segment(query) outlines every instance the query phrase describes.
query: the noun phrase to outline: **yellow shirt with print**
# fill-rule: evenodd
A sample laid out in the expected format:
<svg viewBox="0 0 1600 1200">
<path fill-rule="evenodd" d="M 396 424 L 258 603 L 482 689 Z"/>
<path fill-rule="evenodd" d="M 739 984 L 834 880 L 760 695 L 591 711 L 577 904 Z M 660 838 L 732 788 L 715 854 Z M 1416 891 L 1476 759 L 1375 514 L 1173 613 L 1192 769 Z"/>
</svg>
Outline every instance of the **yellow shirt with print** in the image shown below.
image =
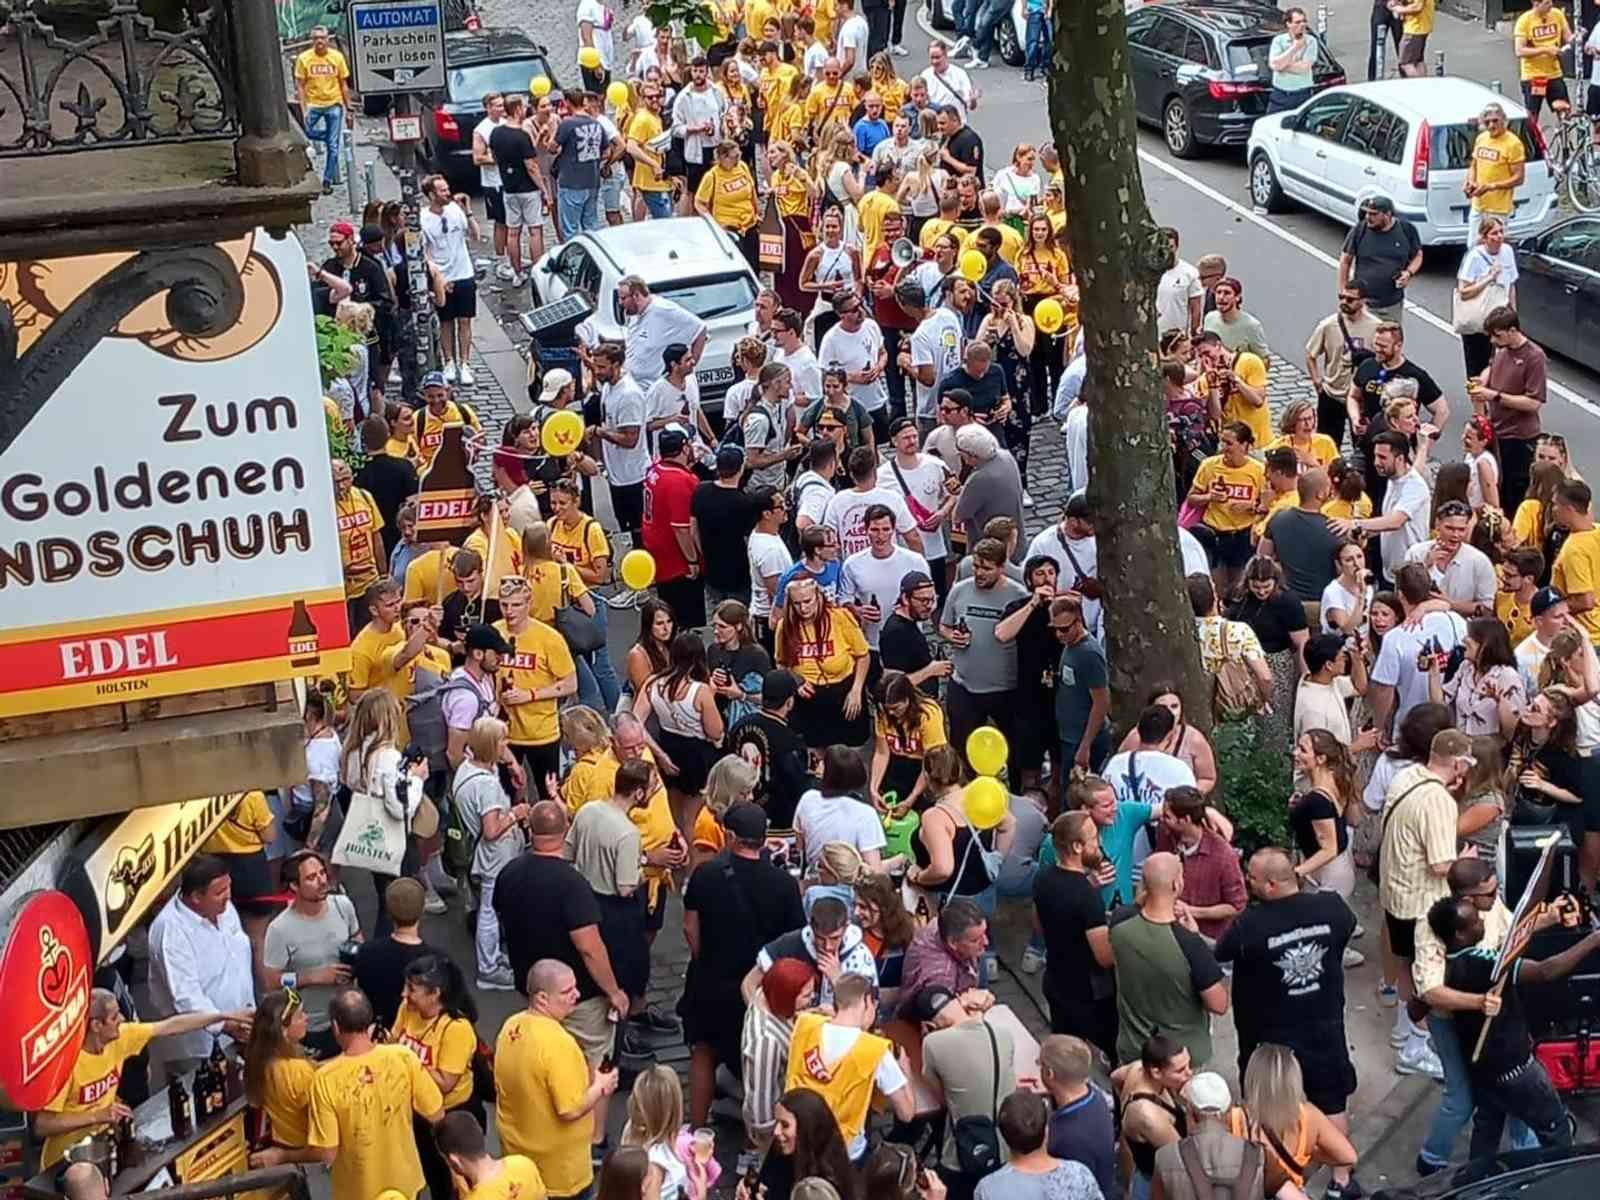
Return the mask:
<svg viewBox="0 0 1600 1200">
<path fill-rule="evenodd" d="M 397 622 L 386 631 L 380 633 L 370 623 L 362 628 L 352 640 L 350 647 L 351 659 L 349 686 L 354 689 L 363 690 L 374 687 L 384 687 L 403 702 L 410 693 L 410 672 L 405 670 L 395 674 L 392 668 L 393 650 L 402 645 L 406 639 L 402 626 Z"/>
<path fill-rule="evenodd" d="M 1435 18 L 1436 0 L 1422 0 L 1422 5 L 1419 11 L 1406 15 L 1403 20 L 1402 33 L 1407 36 L 1427 36 L 1433 32 Z"/>
<path fill-rule="evenodd" d="M 876 249 L 883 241 L 883 227 L 886 216 L 901 212 L 898 202 L 891 194 L 875 188 L 865 194 L 857 204 L 861 232 L 864 243 L 862 253 L 863 262 L 869 261 Z"/>
<path fill-rule="evenodd" d="M 831 85 L 823 81 L 814 85 L 806 102 L 806 113 L 808 124 L 818 129 L 830 122 L 847 122 L 853 106 L 851 89 L 846 81 Z"/>
<path fill-rule="evenodd" d="M 370 1200 L 391 1187 L 411 1197 L 425 1184 L 413 1129 L 413 1114 L 430 1119 L 443 1109 L 443 1096 L 414 1053 L 398 1045 L 378 1045 L 357 1056 L 341 1055 L 319 1066 L 312 1082 L 309 1111 L 308 1145 L 320 1149 L 339 1149 L 331 1168 L 333 1200 Z"/>
<path fill-rule="evenodd" d="M 1519 604 L 1514 594 L 1506 591 L 1497 591 L 1495 602 L 1495 616 L 1507 629 L 1512 647 L 1516 646 L 1533 633 L 1534 627 L 1530 609 Z"/>
<path fill-rule="evenodd" d="M 1222 407 L 1222 419 L 1224 423 L 1241 422 L 1251 428 L 1255 446 L 1262 446 L 1272 439 L 1270 406 L 1265 402 L 1259 406 L 1251 406 L 1238 391 L 1231 391 Z M 1246 351 L 1236 355 L 1234 369 L 1246 385 L 1265 394 L 1268 382 L 1267 366 L 1260 356 Z"/>
<path fill-rule="evenodd" d="M 581 1107 L 590 1083 L 589 1069 L 579 1045 L 559 1023 L 547 1016 L 522 1010 L 508 1018 L 497 1035 L 495 1061 L 497 1092 L 496 1120 L 502 1146 L 506 1153 L 525 1156 L 536 1165 L 548 1191 L 564 1197 L 584 1191 L 593 1179 L 590 1150 L 593 1127 L 592 1113 L 569 1123 L 558 1115 Z"/>
<path fill-rule="evenodd" d="M 344 575 L 346 597 L 351 598 L 363 595 L 368 587 L 379 578 L 373 543 L 375 539 L 381 539 L 382 515 L 372 496 L 362 488 L 352 486 L 348 494 L 342 499 L 336 497 L 335 503 L 341 561 Z"/>
<path fill-rule="evenodd" d="M 316 1065 L 307 1058 L 280 1056 L 269 1061 L 265 1074 L 262 1108 L 267 1118 L 267 1140 L 274 1145 L 295 1149 L 306 1147 L 309 1134 L 309 1106 Z"/>
<path fill-rule="evenodd" d="M 469 438 L 481 432 L 481 427 L 470 409 L 464 409 L 453 401 L 447 401 L 442 415 L 435 416 L 430 407 L 424 406 L 417 415 L 419 429 L 416 441 L 419 453 L 419 470 L 430 465 L 443 443 L 445 426 L 453 424 L 464 426 L 464 437 Z"/>
<path fill-rule="evenodd" d="M 744 21 L 748 35 L 760 41 L 764 36 L 764 26 L 769 21 L 779 21 L 780 11 L 779 6 L 770 0 L 747 0 L 744 12 Z"/>
<path fill-rule="evenodd" d="M 815 0 L 812 13 L 815 26 L 815 34 L 818 40 L 831 46 L 833 42 L 834 32 L 834 22 L 837 15 L 835 0 Z"/>
<path fill-rule="evenodd" d="M 612 796 L 620 764 L 612 751 L 607 748 L 590 751 L 576 761 L 561 786 L 561 796 L 573 817 L 585 804 Z M 656 787 L 645 804 L 629 811 L 629 817 L 639 830 L 642 850 L 647 853 L 666 845 L 677 830 L 666 788 L 658 771 Z M 672 888 L 672 877 L 669 869 L 646 864 L 641 873 L 647 884 L 649 901 L 653 908 L 661 887 Z M 643 748 L 641 758 L 653 763 L 655 758 L 648 748 Z"/>
<path fill-rule="evenodd" d="M 809 127 L 809 120 L 806 103 L 791 99 L 783 107 L 781 111 L 776 117 L 768 115 L 768 133 L 770 142 L 780 142 L 794 146 Z"/>
<path fill-rule="evenodd" d="M 1600 527 L 1570 533 L 1557 554 L 1551 577 L 1551 584 L 1560 595 L 1568 597 L 1588 593 L 1595 601 L 1600 601 Z M 1592 605 L 1585 611 L 1572 614 L 1594 644 L 1600 645 L 1600 606 Z"/>
<path fill-rule="evenodd" d="M 552 521 L 549 526 L 552 546 L 560 549 L 568 562 L 581 569 L 593 569 L 598 559 L 605 559 L 608 570 L 613 552 L 601 522 L 583 513 L 576 524 L 570 526 L 559 520 Z"/>
<path fill-rule="evenodd" d="M 648 143 L 665 131 L 659 115 L 647 109 L 640 109 L 632 117 L 626 129 L 626 137 L 648 151 Z M 642 161 L 635 158 L 632 183 L 636 190 L 654 192 L 670 191 L 671 185 L 669 180 Z M 663 156 L 657 155 L 658 161 Z"/>
<path fill-rule="evenodd" d="M 513 645 L 513 654 L 501 656 L 498 677 L 502 688 L 516 688 L 531 692 L 547 688 L 575 672 L 575 664 L 565 639 L 551 626 L 534 619 L 520 633 L 512 634 L 506 621 L 495 622 L 495 626 Z M 559 740 L 558 700 L 551 698 L 506 706 L 510 728 L 509 740 L 514 745 L 547 745 Z"/>
<path fill-rule="evenodd" d="M 907 84 L 903 80 L 895 79 L 890 81 L 874 80 L 872 91 L 884 101 L 884 120 L 892 125 L 904 105 L 908 92 Z"/>
<path fill-rule="evenodd" d="M 1519 546 L 1524 546 L 1542 550 L 1544 532 L 1543 507 L 1540 501 L 1531 498 L 1521 501 L 1514 515 L 1512 526 L 1515 542 Z"/>
<path fill-rule="evenodd" d="M 759 93 L 764 113 L 765 127 L 770 134 L 777 115 L 788 102 L 794 83 L 799 77 L 799 71 L 791 64 L 779 61 L 775 66 L 762 68 L 758 76 L 756 87 Z"/>
<path fill-rule="evenodd" d="M 703 177 L 696 192 L 696 200 L 709 206 L 711 218 L 725 229 L 735 233 L 742 233 L 754 226 L 757 220 L 755 182 L 747 166 L 741 162 L 731 170 L 726 170 L 719 164 L 712 167 Z"/>
<path fill-rule="evenodd" d="M 68 1080 L 51 1100 L 44 1105 L 44 1111 L 68 1115 L 89 1114 L 105 1109 L 116 1099 L 124 1064 L 144 1050 L 154 1036 L 154 1024 L 126 1021 L 121 1024 L 118 1038 L 98 1053 L 92 1053 L 85 1047 L 80 1051 Z M 52 1135 L 46 1139 L 40 1158 L 41 1168 L 48 1168 L 61 1159 L 70 1145 L 88 1135 L 111 1132 L 111 1125 L 82 1127 L 70 1133 Z"/>
<path fill-rule="evenodd" d="M 818 1013 L 802 1013 L 797 1018 L 791 1038 L 784 1090 L 806 1088 L 820 1093 L 838 1122 L 840 1132 L 847 1144 L 862 1132 L 868 1116 L 874 1091 L 876 1070 L 884 1055 L 894 1053 L 893 1044 L 887 1039 L 863 1030 L 837 1062 L 828 1063 L 822 1058 L 823 1032 L 828 1018 Z"/>
<path fill-rule="evenodd" d="M 350 80 L 350 71 L 342 52 L 330 47 L 321 56 L 312 48 L 303 52 L 295 59 L 294 72 L 296 81 L 302 84 L 307 105 L 314 108 L 342 106 L 345 100 L 342 82 Z"/>
<path fill-rule="evenodd" d="M 903 735 L 881 706 L 877 709 L 876 734 L 887 746 L 891 756 L 919 760 L 931 749 L 949 744 L 942 711 L 936 703 L 919 701 L 919 716 L 914 728 Z"/>
<path fill-rule="evenodd" d="M 1249 458 L 1239 467 L 1228 466 L 1220 454 L 1206 458 L 1198 467 L 1191 490 L 1197 492 L 1209 491 L 1214 481 L 1220 480 L 1226 487 L 1228 500 L 1249 502 L 1250 511 L 1236 511 L 1224 503 L 1213 503 L 1207 506 L 1204 521 L 1211 528 L 1220 532 L 1232 532 L 1249 528 L 1255 522 L 1254 505 L 1265 487 L 1265 469 L 1260 461 Z"/>
<path fill-rule="evenodd" d="M 488 534 L 480 529 L 471 533 L 463 543 L 463 548 L 476 552 L 486 566 L 485 595 L 498 595 L 498 580 L 522 574 L 524 566 L 520 543 L 520 536 L 506 524 L 502 524 L 495 545 L 494 562 L 490 561 Z"/>
<path fill-rule="evenodd" d="M 1309 452 L 1318 466 L 1325 468 L 1339 455 L 1339 448 L 1330 436 L 1320 433 L 1313 433 L 1311 440 Z M 1284 447 L 1296 449 L 1291 435 L 1284 434 L 1277 437 L 1262 447 L 1267 450 Z"/>
<path fill-rule="evenodd" d="M 1563 70 L 1559 55 L 1560 51 L 1572 37 L 1572 30 L 1567 17 L 1559 8 L 1552 8 L 1543 18 L 1530 9 L 1517 18 L 1514 29 L 1514 45 L 1525 42 L 1543 53 L 1519 58 L 1520 78 L 1524 80 L 1546 80 L 1562 78 Z"/>
<path fill-rule="evenodd" d="M 870 650 L 854 615 L 844 608 L 831 608 L 829 612 L 829 631 L 826 639 L 816 640 L 816 625 L 812 622 L 803 622 L 796 618 L 787 618 L 780 622 L 776 634 L 779 660 L 787 660 L 786 649 L 791 638 L 798 636 L 802 639 L 797 644 L 795 665 L 790 669 L 804 680 L 813 684 L 828 685 L 852 679 L 855 660 L 868 654 Z"/>
<path fill-rule="evenodd" d="M 264 849 L 264 836 L 271 828 L 274 818 L 263 792 L 258 790 L 246 793 L 217 830 L 201 847 L 202 852 L 213 854 L 252 854 Z"/>
<path fill-rule="evenodd" d="M 477 1036 L 472 1022 L 463 1018 L 453 1018 L 443 1013 L 433 1018 L 424 1018 L 403 1000 L 391 1032 L 391 1041 L 409 1050 L 417 1056 L 423 1067 L 457 1077 L 456 1082 L 444 1097 L 444 1108 L 453 1109 L 467 1102 L 473 1089 L 472 1061 L 476 1051 Z"/>
<path fill-rule="evenodd" d="M 530 614 L 537 620 L 550 624 L 554 623 L 556 610 L 561 603 L 564 580 L 569 605 L 590 591 L 574 565 L 552 561 L 536 561 L 525 564 L 523 573 L 530 585 L 531 593 Z"/>
<path fill-rule="evenodd" d="M 789 165 L 780 173 L 769 180 L 769 188 L 776 198 L 779 213 L 781 217 L 809 216 L 811 205 L 811 196 L 803 174 L 799 168 Z"/>
<path fill-rule="evenodd" d="M 1370 497 L 1363 493 L 1353 502 L 1338 498 L 1330 500 L 1323 505 L 1321 511 L 1324 516 L 1333 519 L 1349 520 L 1370 517 L 1374 511 Z"/>
<path fill-rule="evenodd" d="M 421 451 L 417 439 L 413 436 L 405 439 L 390 438 L 385 444 L 384 453 L 394 457 L 407 459 L 420 468 L 422 461 Z"/>
<path fill-rule="evenodd" d="M 1273 516 L 1283 509 L 1298 505 L 1298 492 L 1295 487 L 1290 490 L 1271 499 L 1266 512 L 1260 515 L 1252 527 L 1252 542 L 1259 542 L 1265 534 L 1266 526 Z"/>
<path fill-rule="evenodd" d="M 1045 253 L 1035 253 L 1032 247 L 1025 247 L 1013 264 L 1018 273 L 1021 293 L 1025 296 L 1042 296 L 1055 294 L 1059 288 L 1067 285 L 1071 272 L 1070 259 L 1060 248 L 1052 246 Z"/>
<path fill-rule="evenodd" d="M 934 249 L 936 241 L 946 233 L 950 233 L 956 238 L 958 255 L 965 247 L 969 236 L 966 230 L 962 229 L 957 222 L 935 217 L 928 220 L 923 226 L 918 238 L 919 246 L 922 250 L 930 252 Z"/>
<path fill-rule="evenodd" d="M 500 1169 L 493 1177 L 461 1193 L 462 1200 L 546 1200 L 548 1191 L 537 1167 L 531 1160 L 521 1155 L 508 1155 L 499 1160 Z"/>
<path fill-rule="evenodd" d="M 404 582 L 403 599 L 407 601 L 422 599 L 434 603 L 442 603 L 444 596 L 457 589 L 457 582 L 447 563 L 446 554 L 453 556 L 454 548 L 447 550 L 430 550 L 413 558 L 407 565 Z"/>
<path fill-rule="evenodd" d="M 1473 143 L 1471 177 L 1476 184 L 1489 185 L 1506 183 L 1515 177 L 1515 168 L 1525 161 L 1525 150 L 1521 138 L 1507 129 L 1496 136 L 1481 131 Z M 1508 215 L 1514 211 L 1514 190 L 1499 190 L 1472 197 L 1472 209 L 1478 213 Z"/>
</svg>

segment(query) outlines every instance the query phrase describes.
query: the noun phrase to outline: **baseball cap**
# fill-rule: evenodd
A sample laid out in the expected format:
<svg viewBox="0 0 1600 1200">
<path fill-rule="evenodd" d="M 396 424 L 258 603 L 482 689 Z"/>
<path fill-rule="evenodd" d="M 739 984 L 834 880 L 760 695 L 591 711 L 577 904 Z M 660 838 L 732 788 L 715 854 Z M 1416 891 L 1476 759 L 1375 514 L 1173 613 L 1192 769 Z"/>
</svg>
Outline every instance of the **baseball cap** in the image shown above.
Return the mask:
<svg viewBox="0 0 1600 1200">
<path fill-rule="evenodd" d="M 911 1019 L 920 1024 L 934 1021 L 943 1010 L 956 999 L 955 992 L 942 985 L 929 985 L 916 992 L 912 999 L 908 1014 Z"/>
<path fill-rule="evenodd" d="M 513 649 L 500 632 L 491 625 L 479 623 L 468 628 L 464 641 L 466 650 L 493 650 L 501 654 L 509 654 Z"/>
<path fill-rule="evenodd" d="M 658 444 L 659 452 L 662 457 L 674 456 L 682 451 L 688 442 L 688 434 L 681 426 L 671 425 L 661 430 L 658 436 Z"/>
<path fill-rule="evenodd" d="M 1193 1076 L 1183 1090 L 1184 1097 L 1196 1113 L 1226 1113 L 1232 1106 L 1231 1094 L 1227 1083 L 1220 1075 L 1213 1072 L 1202 1072 Z"/>
<path fill-rule="evenodd" d="M 364 245 L 382 242 L 385 235 L 381 226 L 374 224 L 369 224 L 362 227 L 360 233 L 360 242 Z"/>
<path fill-rule="evenodd" d="M 933 586 L 933 581 L 928 573 L 920 570 L 913 570 L 903 575 L 900 582 L 900 592 L 904 595 L 909 595 L 921 588 Z"/>
<path fill-rule="evenodd" d="M 736 444 L 722 444 L 716 452 L 715 465 L 718 475 L 730 475 L 742 469 L 745 462 L 745 455 L 743 449 Z"/>
<path fill-rule="evenodd" d="M 1532 616 L 1537 617 L 1544 615 L 1549 609 L 1564 601 L 1565 597 L 1554 588 L 1547 586 L 1536 590 L 1530 601 L 1530 612 Z"/>
<path fill-rule="evenodd" d="M 560 368 L 555 368 L 548 371 L 544 376 L 541 387 L 540 403 L 546 405 L 553 404 L 555 399 L 563 389 L 573 383 L 574 378 L 570 371 Z"/>
<path fill-rule="evenodd" d="M 345 238 L 353 238 L 356 232 L 355 228 L 350 222 L 341 220 L 333 223 L 330 227 L 330 235 L 335 235 Z"/>
<path fill-rule="evenodd" d="M 754 842 L 765 838 L 768 828 L 768 819 L 765 810 L 751 802 L 739 802 L 730 806 L 723 815 L 722 822 L 725 829 L 737 839 L 748 842 Z"/>
<path fill-rule="evenodd" d="M 443 373 L 439 371 L 433 371 L 425 374 L 421 381 L 420 386 L 423 390 L 434 387 L 447 388 L 448 384 Z"/>
<path fill-rule="evenodd" d="M 798 694 L 799 682 L 791 672 L 783 669 L 774 669 L 763 676 L 761 696 L 763 707 L 777 708 Z"/>
<path fill-rule="evenodd" d="M 899 417 L 892 421 L 889 428 L 889 434 L 891 438 L 896 437 L 904 429 L 910 427 L 915 428 L 915 421 L 909 417 Z"/>
<path fill-rule="evenodd" d="M 1388 195 L 1378 194 L 1369 198 L 1365 203 L 1364 207 L 1369 210 L 1384 213 L 1394 213 L 1394 205 L 1392 200 Z"/>
</svg>

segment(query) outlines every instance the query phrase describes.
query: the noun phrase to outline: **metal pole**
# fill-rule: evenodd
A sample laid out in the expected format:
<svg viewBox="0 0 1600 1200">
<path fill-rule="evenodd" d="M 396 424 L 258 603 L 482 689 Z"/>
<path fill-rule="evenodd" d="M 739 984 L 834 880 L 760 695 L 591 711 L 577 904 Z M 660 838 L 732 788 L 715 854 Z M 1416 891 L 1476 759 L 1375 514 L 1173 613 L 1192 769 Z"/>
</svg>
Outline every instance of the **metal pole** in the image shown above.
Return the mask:
<svg viewBox="0 0 1600 1200">
<path fill-rule="evenodd" d="M 347 191 L 347 198 L 351 214 L 359 218 L 362 211 L 362 202 L 359 182 L 357 177 L 355 147 L 356 130 L 353 117 L 346 127 L 346 136 L 344 140 L 344 161 L 343 166 Z"/>
<path fill-rule="evenodd" d="M 1445 65 L 1445 53 L 1440 51 L 1435 53 L 1434 66 L 1434 74 L 1441 77 L 1446 74 Z"/>
<path fill-rule="evenodd" d="M 368 205 L 378 200 L 376 177 L 376 159 L 370 159 L 365 162 L 363 168 L 365 192 Z"/>
<path fill-rule="evenodd" d="M 1380 35 L 1374 46 L 1374 79 L 1385 79 L 1386 73 L 1387 35 Z"/>
<path fill-rule="evenodd" d="M 420 395 L 420 378 L 432 368 L 432 328 L 433 310 L 423 258 L 420 218 L 422 200 L 420 192 L 416 144 L 410 140 L 395 144 L 402 203 L 405 209 L 407 233 L 405 241 L 406 266 L 411 300 L 411 335 L 413 339 L 412 353 L 400 355 L 403 393 L 408 401 L 416 403 Z M 394 97 L 394 113 L 405 117 L 414 113 L 414 97 L 403 92 Z"/>
<path fill-rule="evenodd" d="M 1329 10 L 1327 4 L 1319 4 L 1316 11 L 1316 22 L 1315 31 L 1319 39 L 1325 40 L 1327 34 Z"/>
</svg>

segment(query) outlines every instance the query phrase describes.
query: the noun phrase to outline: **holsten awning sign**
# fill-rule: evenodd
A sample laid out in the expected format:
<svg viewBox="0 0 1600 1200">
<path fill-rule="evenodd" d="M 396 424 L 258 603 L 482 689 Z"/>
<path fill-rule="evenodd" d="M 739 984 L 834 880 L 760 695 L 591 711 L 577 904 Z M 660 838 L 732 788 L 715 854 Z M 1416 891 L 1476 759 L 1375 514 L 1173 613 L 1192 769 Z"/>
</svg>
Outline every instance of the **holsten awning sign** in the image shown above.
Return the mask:
<svg viewBox="0 0 1600 1200">
<path fill-rule="evenodd" d="M 358 0 L 350 5 L 352 36 L 352 64 L 357 90 L 363 94 L 409 92 L 443 88 L 445 79 L 444 39 L 441 9 L 437 0 L 385 2 Z"/>
<path fill-rule="evenodd" d="M 125 275 L 141 266 L 131 253 L 0 264 L 0 305 L 10 305 L 24 363 L 32 350 L 76 362 L 59 382 L 35 386 L 0 422 L 0 717 L 164 696 L 345 669 L 348 643 L 324 412 L 303 255 L 297 240 L 256 234 L 203 249 L 238 281 L 225 281 L 240 304 L 237 319 L 216 337 L 189 337 L 172 327 L 166 290 L 128 308 Z M 108 336 L 70 340 L 98 306 L 115 325 Z"/>
</svg>

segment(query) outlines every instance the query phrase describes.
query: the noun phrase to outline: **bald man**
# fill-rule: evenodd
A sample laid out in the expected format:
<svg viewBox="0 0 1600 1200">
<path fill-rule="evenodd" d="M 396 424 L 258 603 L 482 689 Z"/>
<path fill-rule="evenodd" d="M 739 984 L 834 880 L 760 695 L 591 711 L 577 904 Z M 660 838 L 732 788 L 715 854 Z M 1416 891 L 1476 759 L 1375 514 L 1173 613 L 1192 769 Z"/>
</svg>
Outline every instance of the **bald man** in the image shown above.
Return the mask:
<svg viewBox="0 0 1600 1200">
<path fill-rule="evenodd" d="M 104 1175 L 96 1164 L 85 1162 L 78 1162 L 68 1167 L 63 1177 L 64 1194 L 70 1200 L 109 1200 L 110 1190 Z"/>
<path fill-rule="evenodd" d="M 1292 859 L 1284 849 L 1267 846 L 1250 857 L 1245 880 L 1252 901 L 1216 944 L 1216 959 L 1233 965 L 1232 997 L 1239 1040 L 1239 1070 L 1241 1077 L 1255 1048 L 1266 1041 L 1290 1046 L 1301 1063 L 1307 1098 L 1331 1118 L 1341 1132 L 1347 1132 L 1346 1103 L 1357 1082 L 1349 1054 L 1344 1021 L 1345 993 L 1344 956 L 1357 922 L 1347 903 L 1334 891 L 1302 890 Z M 1350 1174 L 1347 1167 L 1335 1167 L 1334 1176 L 1341 1189 Z"/>
<path fill-rule="evenodd" d="M 1220 967 L 1181 900 L 1184 866 L 1177 855 L 1159 851 L 1146 860 L 1135 906 L 1112 914 L 1110 939 L 1117 981 L 1118 1034 L 1117 1049 L 1120 1063 L 1138 1059 L 1142 1045 L 1154 1032 L 1163 1032 L 1186 1047 L 1197 1070 L 1209 1062 L 1212 1051 L 1210 1016 L 1226 1013 L 1229 1001 Z"/>
</svg>

